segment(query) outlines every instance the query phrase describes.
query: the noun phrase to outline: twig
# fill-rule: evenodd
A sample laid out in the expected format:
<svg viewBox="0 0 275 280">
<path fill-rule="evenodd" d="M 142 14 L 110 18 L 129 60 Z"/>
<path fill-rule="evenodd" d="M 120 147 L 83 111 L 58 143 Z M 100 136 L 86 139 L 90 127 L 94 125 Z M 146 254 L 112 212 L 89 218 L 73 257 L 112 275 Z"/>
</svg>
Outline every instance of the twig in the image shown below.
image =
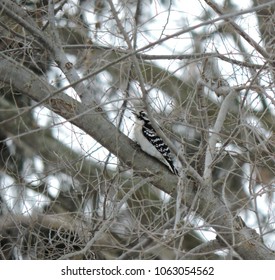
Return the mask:
<svg viewBox="0 0 275 280">
<path fill-rule="evenodd" d="M 270 2 L 259 5 L 258 6 L 232 13 L 227 14 L 214 19 L 208 20 L 196 25 L 187 28 L 172 34 L 156 41 L 146 45 L 138 49 L 131 51 L 117 59 L 90 73 L 76 81 L 72 82 L 67 86 L 55 92 L 56 93 L 62 92 L 64 90 L 74 86 L 83 81 L 94 76 L 108 68 L 124 60 L 129 57 L 137 54 L 169 40 L 170 39 L 184 34 L 201 27 L 223 20 L 233 17 L 245 14 L 254 12 L 261 9 L 266 8 L 274 4 L 274 1 L 270 1 Z M 33 34 L 33 28 L 30 28 L 30 26 L 25 24 L 24 16 L 26 18 L 26 13 L 22 17 L 12 14 L 12 18 L 14 18 L 18 23 L 22 25 Z M 12 10 L 11 4 L 10 0 L 0 0 L 0 7 L 6 10 Z M 41 33 L 37 34 L 35 28 L 34 33 L 39 40 L 43 39 L 44 33 L 41 36 Z M 17 13 L 21 11 L 21 9 L 15 11 Z"/>
<path fill-rule="evenodd" d="M 213 131 L 209 139 L 208 145 L 205 157 L 204 172 L 203 176 L 204 182 L 206 185 L 211 184 L 212 174 L 212 166 L 213 158 L 215 153 L 215 149 L 219 136 L 219 134 L 226 118 L 226 116 L 238 92 L 233 89 L 230 89 L 230 91 L 223 101 L 222 105 L 221 106 L 215 123 L 213 129 Z"/>
<path fill-rule="evenodd" d="M 203 243 L 195 247 L 186 253 L 184 255 L 181 259 L 180 257 L 181 260 L 186 260 L 191 258 L 191 259 L 195 257 L 208 255 L 214 253 L 215 251 L 224 249 L 224 247 L 217 241 L 219 240 L 211 240 L 211 241 Z"/>
<path fill-rule="evenodd" d="M 242 29 L 232 20 L 232 17 L 230 17 L 223 19 L 226 21 L 231 25 L 238 34 L 242 37 L 254 48 L 268 61 L 271 62 L 271 59 L 268 53 L 251 37 Z M 209 0 L 205 0 L 206 3 L 217 13 L 221 16 L 225 16 L 225 15 L 218 5 Z M 273 5 L 272 4 L 274 5 L 274 1 L 272 1 L 265 4 Z M 254 11 L 258 10 L 258 8 L 262 5 L 260 5 L 253 8 L 255 9 Z M 236 14 L 232 16 L 235 17 L 238 15 L 239 15 L 237 11 Z"/>
<path fill-rule="evenodd" d="M 88 241 L 85 247 L 79 251 L 66 254 L 59 258 L 59 260 L 69 259 L 73 257 L 86 254 L 87 251 L 94 245 L 97 240 L 101 238 L 104 233 L 108 230 L 115 221 L 115 218 L 119 212 L 121 208 L 134 193 L 145 184 L 149 183 L 151 179 L 152 178 L 146 178 L 142 180 L 131 189 L 125 195 L 120 201 L 110 215 L 103 223 L 99 230 L 95 233 L 92 239 Z"/>
<path fill-rule="evenodd" d="M 184 60 L 197 59 L 201 60 L 203 58 L 212 57 L 216 57 L 229 63 L 244 67 L 256 69 L 260 69 L 264 66 L 265 70 L 268 66 L 253 63 L 250 63 L 245 61 L 241 61 L 234 59 L 228 57 L 222 54 L 213 52 L 208 52 L 210 53 L 205 52 L 205 53 L 183 54 L 160 55 L 156 55 L 136 53 L 137 58 L 143 60 Z M 94 45 L 86 44 L 77 44 L 73 45 L 62 45 L 63 49 L 69 49 L 67 50 L 75 49 L 79 50 L 79 49 L 102 50 L 104 50 L 116 53 L 124 54 L 128 54 L 129 52 L 130 51 L 119 48 L 116 48 L 97 45 L 93 44 Z"/>
</svg>

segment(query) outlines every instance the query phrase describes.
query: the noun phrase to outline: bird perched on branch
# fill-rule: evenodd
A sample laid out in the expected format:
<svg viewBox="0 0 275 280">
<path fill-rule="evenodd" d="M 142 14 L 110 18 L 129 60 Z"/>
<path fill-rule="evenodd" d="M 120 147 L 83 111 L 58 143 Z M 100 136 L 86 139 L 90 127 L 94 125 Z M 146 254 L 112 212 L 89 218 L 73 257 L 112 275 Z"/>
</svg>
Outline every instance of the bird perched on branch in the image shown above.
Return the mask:
<svg viewBox="0 0 275 280">
<path fill-rule="evenodd" d="M 134 135 L 137 142 L 140 146 L 143 151 L 152 156 L 156 158 L 168 166 L 170 170 L 173 174 L 178 175 L 178 171 L 174 165 L 174 164 L 169 147 L 165 143 L 162 138 L 158 136 L 149 119 L 145 111 L 139 111 L 138 113 L 134 113 L 136 120 L 134 130 Z"/>
</svg>

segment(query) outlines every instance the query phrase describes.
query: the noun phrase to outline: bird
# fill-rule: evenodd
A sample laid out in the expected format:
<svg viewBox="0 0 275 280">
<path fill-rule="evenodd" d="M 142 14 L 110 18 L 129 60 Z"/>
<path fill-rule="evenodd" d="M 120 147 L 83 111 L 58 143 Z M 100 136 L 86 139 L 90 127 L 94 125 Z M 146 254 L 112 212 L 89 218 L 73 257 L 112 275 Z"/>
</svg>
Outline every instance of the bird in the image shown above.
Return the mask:
<svg viewBox="0 0 275 280">
<path fill-rule="evenodd" d="M 136 117 L 135 125 L 134 130 L 134 136 L 136 141 L 144 152 L 156 158 L 168 166 L 168 167 L 173 174 L 178 175 L 178 171 L 174 164 L 170 150 L 161 137 L 159 137 L 152 125 L 150 121 L 146 112 L 144 111 L 140 111 L 137 113 L 133 113 Z"/>
</svg>

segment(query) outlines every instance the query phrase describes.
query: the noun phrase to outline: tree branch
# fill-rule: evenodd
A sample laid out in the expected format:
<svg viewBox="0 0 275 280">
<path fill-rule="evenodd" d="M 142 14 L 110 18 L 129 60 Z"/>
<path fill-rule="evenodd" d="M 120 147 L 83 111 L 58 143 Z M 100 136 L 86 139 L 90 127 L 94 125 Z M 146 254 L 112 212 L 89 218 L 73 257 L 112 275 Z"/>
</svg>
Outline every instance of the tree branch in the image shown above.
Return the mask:
<svg viewBox="0 0 275 280">
<path fill-rule="evenodd" d="M 143 177 L 148 177 L 148 170 L 157 175 L 151 177 L 151 183 L 156 186 L 161 190 L 176 197 L 176 193 L 173 193 L 177 180 L 164 165 L 136 148 L 136 144 L 123 134 L 117 130 L 115 126 L 103 117 L 101 108 L 97 107 L 88 107 L 65 94 L 61 93 L 56 96 L 51 96 L 51 92 L 55 92 L 55 88 L 23 66 L 8 59 L 2 58 L 0 65 L 0 81 L 12 86 L 20 92 L 27 95 L 34 100 L 38 102 L 45 101 L 44 105 L 80 128 L 105 147 L 127 165 L 133 168 L 137 173 Z M 242 258 L 249 259 L 275 259 L 275 254 L 262 245 L 258 240 L 258 235 L 252 230 L 244 226 L 240 226 L 239 222 L 232 222 L 232 215 L 222 201 L 206 188 L 202 188 L 198 195 L 198 202 L 196 206 L 197 214 L 203 217 L 206 221 L 211 222 L 211 225 L 222 238 L 235 249 Z M 187 207 L 191 207 L 196 195 L 196 190 L 191 184 L 186 187 L 184 192 L 183 199 Z"/>
<path fill-rule="evenodd" d="M 213 166 L 212 168 L 213 159 L 215 152 L 217 141 L 219 137 L 219 134 L 222 128 L 228 112 L 233 101 L 237 94 L 237 92 L 233 89 L 231 90 L 230 90 L 228 94 L 223 101 L 214 125 L 213 130 L 210 137 L 208 141 L 208 146 L 206 152 L 205 158 L 204 171 L 203 178 L 206 185 L 207 185 L 212 182 L 211 177 L 212 179 L 212 174 Z"/>
<path fill-rule="evenodd" d="M 234 14 L 231 19 L 231 17 L 227 18 L 225 18 L 225 21 L 227 21 L 241 37 L 242 37 L 254 48 L 270 63 L 272 64 L 274 63 L 271 59 L 270 55 L 251 37 L 233 21 L 232 18 L 236 17 L 238 14 L 238 12 L 237 11 L 235 16 Z M 218 5 L 214 3 L 210 0 L 205 0 L 206 3 L 217 13 L 222 17 L 225 16 L 225 15 L 219 7 Z M 260 10 L 259 7 L 263 5 L 258 5 L 260 6 L 253 7 L 254 11 L 259 10 Z M 274 5 L 274 1 L 269 2 L 264 4 L 269 4 L 269 6 Z M 263 6 L 261 9 L 264 8 Z"/>
<path fill-rule="evenodd" d="M 145 60 L 187 60 L 196 59 L 200 61 L 204 58 L 216 57 L 229 63 L 244 67 L 256 69 L 262 69 L 263 65 L 258 64 L 254 63 L 250 63 L 245 61 L 241 61 L 234 59 L 228 57 L 222 54 L 213 52 L 208 52 L 210 53 L 204 52 L 206 53 L 188 54 L 173 54 L 165 55 L 159 54 L 161 55 L 145 54 L 137 53 L 136 55 L 138 59 Z M 88 50 L 109 51 L 118 54 L 126 54 L 130 51 L 119 48 L 114 48 L 103 46 L 92 44 L 94 45 L 86 44 L 77 44 L 75 45 L 62 45 L 64 50 L 70 50 L 77 49 L 75 50 L 84 49 Z M 263 67 L 266 68 L 268 67 Z"/>
</svg>

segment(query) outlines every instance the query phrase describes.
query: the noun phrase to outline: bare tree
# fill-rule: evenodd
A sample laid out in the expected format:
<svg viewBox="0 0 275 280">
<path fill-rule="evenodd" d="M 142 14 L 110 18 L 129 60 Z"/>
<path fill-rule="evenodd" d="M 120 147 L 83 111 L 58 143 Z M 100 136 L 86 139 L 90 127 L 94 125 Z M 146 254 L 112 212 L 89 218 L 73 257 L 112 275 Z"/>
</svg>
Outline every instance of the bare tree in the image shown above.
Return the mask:
<svg viewBox="0 0 275 280">
<path fill-rule="evenodd" d="M 274 17 L 275 1 L 254 0 L 250 7 L 236 7 L 229 1 L 192 1 L 201 11 L 194 17 L 177 1 L 160 1 L 64 0 L 1 0 L 0 5 L 0 199 L 0 259 L 274 259 L 274 146 Z M 146 109 L 155 129 L 172 151 L 179 170 L 179 176 L 173 175 L 165 165 L 143 152 L 133 139 L 134 114 L 137 105 Z"/>
</svg>

